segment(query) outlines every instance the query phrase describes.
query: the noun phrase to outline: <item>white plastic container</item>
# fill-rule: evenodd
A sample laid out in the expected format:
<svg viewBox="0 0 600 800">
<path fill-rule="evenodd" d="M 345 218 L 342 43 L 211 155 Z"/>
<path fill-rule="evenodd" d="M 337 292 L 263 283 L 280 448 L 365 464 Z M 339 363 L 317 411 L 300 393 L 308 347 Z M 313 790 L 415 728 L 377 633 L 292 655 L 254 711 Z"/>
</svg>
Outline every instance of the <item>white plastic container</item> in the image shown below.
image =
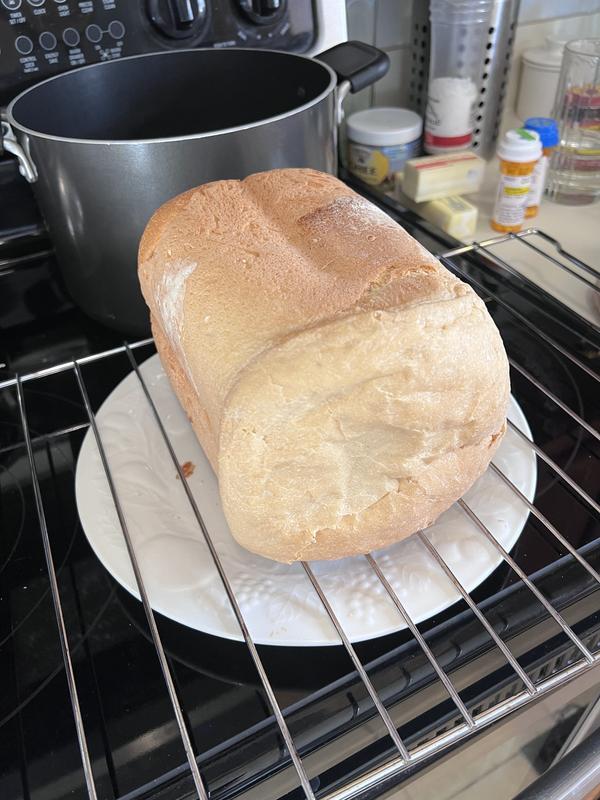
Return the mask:
<svg viewBox="0 0 600 800">
<path fill-rule="evenodd" d="M 558 83 L 565 42 L 551 37 L 546 37 L 545 46 L 526 50 L 522 55 L 522 69 L 516 107 L 516 112 L 519 119 L 524 120 L 530 117 L 551 117 Z"/>
<path fill-rule="evenodd" d="M 471 146 L 476 104 L 481 80 L 483 53 L 487 40 L 493 0 L 430 0 L 431 49 L 427 108 L 425 118 L 425 150 L 430 153 L 444 153 L 467 149 Z"/>
<path fill-rule="evenodd" d="M 376 107 L 353 113 L 347 119 L 346 127 L 347 143 L 347 166 L 349 171 L 367 183 L 384 187 L 393 185 L 394 174 L 402 171 L 406 161 L 419 155 L 421 150 L 422 120 L 418 114 L 410 110 L 396 107 Z"/>
</svg>

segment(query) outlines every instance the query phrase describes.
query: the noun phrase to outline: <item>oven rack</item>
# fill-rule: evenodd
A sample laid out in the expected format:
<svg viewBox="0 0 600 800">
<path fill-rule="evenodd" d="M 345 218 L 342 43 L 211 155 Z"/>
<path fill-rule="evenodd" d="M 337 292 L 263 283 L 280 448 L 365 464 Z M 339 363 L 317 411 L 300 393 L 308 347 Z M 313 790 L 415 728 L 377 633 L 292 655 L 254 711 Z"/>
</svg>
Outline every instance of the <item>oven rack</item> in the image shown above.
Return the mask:
<svg viewBox="0 0 600 800">
<path fill-rule="evenodd" d="M 0 381 L 0 390 L 15 393 L 18 405 L 60 642 L 88 795 L 93 800 L 98 797 L 76 682 L 76 678 L 34 454 L 36 442 L 89 427 L 96 442 L 126 545 L 159 663 L 161 667 L 197 797 L 207 800 L 208 794 L 187 727 L 185 716 L 145 587 L 110 464 L 96 420 L 82 368 L 124 354 L 136 374 L 167 451 L 178 474 L 197 523 L 199 534 L 204 537 L 266 694 L 277 727 L 306 799 L 343 800 L 362 796 L 371 789 L 480 732 L 489 725 L 598 665 L 600 658 L 598 637 L 580 636 L 500 543 L 463 500 L 458 501 L 459 508 L 491 545 L 569 639 L 575 660 L 548 677 L 537 678 L 526 671 L 422 530 L 417 535 L 421 546 L 430 553 L 512 669 L 515 693 L 509 693 L 476 716 L 469 709 L 405 608 L 373 555 L 364 556 L 452 700 L 458 723 L 410 750 L 401 738 L 393 718 L 393 708 L 382 701 L 309 563 L 302 563 L 303 567 L 395 748 L 388 761 L 325 795 L 316 791 L 286 722 L 286 712 L 279 705 L 242 612 L 181 467 L 136 360 L 136 351 L 152 343 L 147 339 Z M 600 383 L 592 364 L 600 351 L 597 341 L 584 337 L 585 352 L 574 352 L 553 334 L 557 324 L 564 327 L 564 322 L 551 317 L 551 334 L 478 279 L 469 271 L 469 258 L 484 259 L 490 270 L 522 278 L 512 265 L 493 250 L 496 246 L 509 241 L 536 253 L 554 267 L 565 271 L 597 293 L 600 272 L 565 251 L 555 239 L 533 228 L 520 233 L 503 236 L 445 251 L 438 256 L 447 268 L 472 285 L 485 301 L 496 304 L 589 379 Z M 75 377 L 88 420 L 37 438 L 29 430 L 26 396 L 28 385 L 60 372 L 71 372 Z M 511 371 L 539 391 L 544 403 L 554 404 L 567 416 L 576 435 L 599 444 L 600 434 L 590 421 L 570 407 L 516 359 L 510 358 Z M 596 589 L 600 584 L 600 574 L 587 558 L 555 527 L 534 502 L 530 502 L 496 465 L 490 467 L 505 482 L 560 547 L 590 575 Z M 595 497 L 513 423 L 509 423 L 511 430 L 528 444 L 586 511 L 598 520 L 600 505 Z"/>
</svg>

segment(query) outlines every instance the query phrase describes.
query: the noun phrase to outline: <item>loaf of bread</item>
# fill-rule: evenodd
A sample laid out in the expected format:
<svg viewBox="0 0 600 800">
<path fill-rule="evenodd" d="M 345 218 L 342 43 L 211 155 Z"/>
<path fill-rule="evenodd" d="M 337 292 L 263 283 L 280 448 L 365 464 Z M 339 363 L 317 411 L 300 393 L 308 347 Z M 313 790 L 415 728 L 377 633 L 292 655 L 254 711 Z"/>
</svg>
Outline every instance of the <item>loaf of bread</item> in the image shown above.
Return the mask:
<svg viewBox="0 0 600 800">
<path fill-rule="evenodd" d="M 501 338 L 482 301 L 387 215 L 332 176 L 307 169 L 282 169 L 204 185 L 168 201 L 151 218 L 140 243 L 139 274 L 162 364 L 218 477 L 224 511 L 235 539 L 247 549 L 277 561 L 338 558 L 382 548 L 430 524 L 472 485 L 486 468 L 503 435 L 509 392 L 508 364 Z"/>
</svg>

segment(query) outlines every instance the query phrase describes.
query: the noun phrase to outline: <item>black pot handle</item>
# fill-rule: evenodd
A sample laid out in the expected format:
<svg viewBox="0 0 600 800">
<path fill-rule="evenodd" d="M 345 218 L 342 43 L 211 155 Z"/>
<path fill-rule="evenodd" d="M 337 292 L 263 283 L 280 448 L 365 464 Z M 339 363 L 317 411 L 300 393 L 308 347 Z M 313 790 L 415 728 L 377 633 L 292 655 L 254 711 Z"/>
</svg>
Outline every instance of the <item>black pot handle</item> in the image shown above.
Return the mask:
<svg viewBox="0 0 600 800">
<path fill-rule="evenodd" d="M 374 83 L 386 74 L 389 68 L 390 62 L 388 55 L 383 51 L 371 45 L 355 40 L 341 43 L 315 56 L 316 59 L 325 63 L 335 71 L 338 77 L 338 84 L 348 80 L 350 87 L 350 91 L 354 93 Z"/>
</svg>

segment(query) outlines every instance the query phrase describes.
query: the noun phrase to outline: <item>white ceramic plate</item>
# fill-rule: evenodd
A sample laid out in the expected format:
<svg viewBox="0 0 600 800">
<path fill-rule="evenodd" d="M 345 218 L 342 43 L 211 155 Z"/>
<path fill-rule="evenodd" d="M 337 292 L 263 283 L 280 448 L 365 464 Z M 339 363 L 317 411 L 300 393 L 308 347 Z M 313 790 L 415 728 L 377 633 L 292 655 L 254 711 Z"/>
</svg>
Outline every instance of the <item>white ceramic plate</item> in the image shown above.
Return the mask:
<svg viewBox="0 0 600 800">
<path fill-rule="evenodd" d="M 206 545 L 135 372 L 130 374 L 115 388 L 95 415 L 152 607 L 165 616 L 197 630 L 234 640 L 243 639 Z M 283 565 L 247 552 L 233 540 L 221 509 L 217 481 L 155 354 L 140 367 L 180 462 L 196 465 L 188 482 L 232 585 L 253 639 L 258 643 L 292 646 L 339 645 L 339 638 L 300 565 Z M 366 641 L 407 627 L 363 556 L 333 561 L 313 562 L 313 569 L 351 641 Z M 122 533 L 91 429 L 84 439 L 77 464 L 76 499 L 83 528 L 95 553 L 112 576 L 134 596 L 139 597 Z M 419 540 L 415 536 L 375 554 L 378 562 L 415 622 L 427 619 L 460 599 L 458 593 Z M 469 591 L 481 583 L 502 562 L 499 554 L 457 506 L 452 507 L 426 533 Z M 465 500 L 508 551 L 514 545 L 527 519 L 528 509 L 491 469 L 487 471 L 465 496 Z M 536 464 L 533 449 L 509 430 L 493 461 L 532 500 L 536 482 Z M 512 397 L 508 416 L 530 437 L 528 423 Z"/>
</svg>

